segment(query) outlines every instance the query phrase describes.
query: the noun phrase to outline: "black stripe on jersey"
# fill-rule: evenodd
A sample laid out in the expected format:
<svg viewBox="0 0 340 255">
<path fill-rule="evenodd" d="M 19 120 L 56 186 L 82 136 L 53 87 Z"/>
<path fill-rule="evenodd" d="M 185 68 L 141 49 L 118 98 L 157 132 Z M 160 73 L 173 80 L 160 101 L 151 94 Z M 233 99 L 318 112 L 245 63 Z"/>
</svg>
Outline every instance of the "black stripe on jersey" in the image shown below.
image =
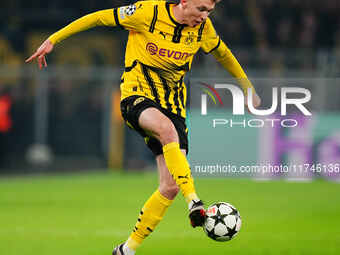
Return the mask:
<svg viewBox="0 0 340 255">
<path fill-rule="evenodd" d="M 180 89 L 179 82 L 181 81 L 179 81 L 174 88 L 175 93 L 174 94 L 174 103 L 176 107 L 177 114 L 181 116 L 181 111 L 179 103 L 179 95 L 178 90 Z"/>
<path fill-rule="evenodd" d="M 179 82 L 180 87 L 180 91 L 179 95 L 183 108 L 185 108 L 184 96 L 183 91 L 184 90 L 183 81 L 184 76 L 182 76 Z"/>
<path fill-rule="evenodd" d="M 155 28 L 155 24 L 157 20 L 158 14 L 158 5 L 155 5 L 154 8 L 154 13 L 152 21 L 149 28 L 149 32 L 153 33 Z"/>
<path fill-rule="evenodd" d="M 180 39 L 182 35 L 182 30 L 183 30 L 185 26 L 180 24 L 176 26 L 174 30 L 174 34 L 172 40 L 172 42 L 177 43 L 181 42 L 180 41 Z"/>
<path fill-rule="evenodd" d="M 211 50 L 207 53 L 210 53 L 215 50 L 220 46 L 221 41 L 220 37 L 218 43 L 218 44 Z"/>
<path fill-rule="evenodd" d="M 171 89 L 168 84 L 165 78 L 163 77 L 159 74 L 158 74 L 161 81 L 163 85 L 163 87 L 165 92 L 164 99 L 166 103 L 166 106 L 169 111 L 171 111 L 171 105 L 169 101 L 170 93 L 171 93 Z"/>
<path fill-rule="evenodd" d="M 197 42 L 200 42 L 202 38 L 202 35 L 206 21 L 204 21 L 200 26 L 198 33 Z"/>
<path fill-rule="evenodd" d="M 153 81 L 151 76 L 150 75 L 149 70 L 147 66 L 141 63 L 140 63 L 142 68 L 142 72 L 143 72 L 145 79 L 147 82 L 149 86 L 152 93 L 152 94 L 155 98 L 156 103 L 160 104 L 160 101 L 156 86 L 155 87 L 154 81 Z"/>
<path fill-rule="evenodd" d="M 171 2 L 166 2 L 166 8 L 168 15 L 170 19 L 176 26 L 174 30 L 174 35 L 172 39 L 172 42 L 177 43 L 181 42 L 180 41 L 182 31 L 185 26 L 187 26 L 188 25 L 178 23 L 178 22 L 174 20 L 175 19 L 171 16 L 170 7 Z"/>
<path fill-rule="evenodd" d="M 127 67 L 125 67 L 125 72 L 130 72 L 137 64 L 137 60 L 134 60 L 131 66 Z"/>
<path fill-rule="evenodd" d="M 179 23 L 172 18 L 170 11 L 170 2 L 166 2 L 165 5 L 166 3 L 166 8 L 168 15 L 170 19 L 176 26 L 181 24 L 179 24 Z"/>
<path fill-rule="evenodd" d="M 180 66 L 174 65 L 173 69 L 177 71 L 183 71 L 181 70 L 185 71 L 189 71 L 189 62 L 186 62 L 184 65 Z"/>
<path fill-rule="evenodd" d="M 118 8 L 114 8 L 113 10 L 114 18 L 116 25 L 123 29 L 124 29 L 123 25 L 122 27 L 119 21 L 118 15 L 117 10 L 118 12 Z"/>
</svg>

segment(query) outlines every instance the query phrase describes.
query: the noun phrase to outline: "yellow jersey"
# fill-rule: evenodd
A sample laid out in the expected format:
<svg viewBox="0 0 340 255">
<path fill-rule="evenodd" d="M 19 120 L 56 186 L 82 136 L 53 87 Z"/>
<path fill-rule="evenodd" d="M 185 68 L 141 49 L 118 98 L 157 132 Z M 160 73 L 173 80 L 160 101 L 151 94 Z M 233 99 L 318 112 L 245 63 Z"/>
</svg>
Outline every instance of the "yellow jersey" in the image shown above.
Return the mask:
<svg viewBox="0 0 340 255">
<path fill-rule="evenodd" d="M 130 5 L 96 12 L 81 18 L 54 34 L 49 38 L 54 44 L 73 34 L 97 25 L 119 26 L 129 31 L 125 55 L 125 70 L 121 79 L 121 99 L 134 95 L 140 95 L 153 100 L 162 107 L 180 116 L 185 118 L 186 114 L 185 108 L 187 99 L 187 89 L 184 83 L 184 76 L 190 70 L 193 58 L 200 48 L 207 53 L 212 53 L 219 62 L 235 77 L 241 79 L 240 83 L 244 90 L 252 86 L 239 64 L 230 51 L 217 34 L 209 18 L 194 28 L 178 23 L 175 19 L 172 9 L 174 5 L 165 1 L 140 1 Z"/>
</svg>

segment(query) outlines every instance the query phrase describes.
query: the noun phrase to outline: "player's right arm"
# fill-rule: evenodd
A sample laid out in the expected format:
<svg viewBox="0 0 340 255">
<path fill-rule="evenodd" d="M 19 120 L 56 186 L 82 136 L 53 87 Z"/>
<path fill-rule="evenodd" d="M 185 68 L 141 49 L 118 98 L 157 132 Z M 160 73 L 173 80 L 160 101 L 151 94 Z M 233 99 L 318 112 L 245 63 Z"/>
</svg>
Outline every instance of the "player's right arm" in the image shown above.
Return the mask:
<svg viewBox="0 0 340 255">
<path fill-rule="evenodd" d="M 135 6 L 139 3 L 135 5 L 125 6 L 118 8 L 103 10 L 92 13 L 82 17 L 74 21 L 65 27 L 50 36 L 36 51 L 33 55 L 26 60 L 27 63 L 37 58 L 38 64 L 40 69 L 47 66 L 45 55 L 49 53 L 53 50 L 54 45 L 71 36 L 72 35 L 91 28 L 97 26 L 121 26 L 129 30 L 134 30 L 138 31 L 140 27 L 140 23 L 142 12 L 141 8 Z"/>
</svg>

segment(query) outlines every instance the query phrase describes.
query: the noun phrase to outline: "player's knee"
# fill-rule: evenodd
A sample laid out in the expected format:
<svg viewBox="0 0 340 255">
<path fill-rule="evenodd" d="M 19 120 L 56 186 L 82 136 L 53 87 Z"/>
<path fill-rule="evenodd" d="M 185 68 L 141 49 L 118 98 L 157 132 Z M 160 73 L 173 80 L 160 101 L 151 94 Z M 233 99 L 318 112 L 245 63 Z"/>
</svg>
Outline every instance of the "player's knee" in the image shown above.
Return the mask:
<svg viewBox="0 0 340 255">
<path fill-rule="evenodd" d="M 164 122 L 166 123 L 161 123 L 159 127 L 160 142 L 164 145 L 173 142 L 177 142 L 179 141 L 178 136 L 176 129 L 172 123 L 173 122 Z"/>
<path fill-rule="evenodd" d="M 160 185 L 159 190 L 162 195 L 168 199 L 173 200 L 175 198 L 179 191 L 179 187 L 175 184 L 168 185 L 166 184 L 162 184 L 164 185 Z"/>
</svg>

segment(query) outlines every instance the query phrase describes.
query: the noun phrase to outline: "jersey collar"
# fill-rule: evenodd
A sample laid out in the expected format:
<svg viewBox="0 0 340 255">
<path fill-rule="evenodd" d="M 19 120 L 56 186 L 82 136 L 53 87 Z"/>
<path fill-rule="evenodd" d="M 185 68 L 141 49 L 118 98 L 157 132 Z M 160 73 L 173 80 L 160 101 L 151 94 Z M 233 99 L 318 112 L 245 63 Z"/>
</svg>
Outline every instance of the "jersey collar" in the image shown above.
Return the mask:
<svg viewBox="0 0 340 255">
<path fill-rule="evenodd" d="M 173 11 L 172 9 L 174 4 L 173 4 L 169 2 L 164 3 L 166 4 L 166 9 L 169 17 L 172 22 L 177 26 L 188 26 L 185 24 L 181 24 L 176 21 L 173 15 Z"/>
</svg>

